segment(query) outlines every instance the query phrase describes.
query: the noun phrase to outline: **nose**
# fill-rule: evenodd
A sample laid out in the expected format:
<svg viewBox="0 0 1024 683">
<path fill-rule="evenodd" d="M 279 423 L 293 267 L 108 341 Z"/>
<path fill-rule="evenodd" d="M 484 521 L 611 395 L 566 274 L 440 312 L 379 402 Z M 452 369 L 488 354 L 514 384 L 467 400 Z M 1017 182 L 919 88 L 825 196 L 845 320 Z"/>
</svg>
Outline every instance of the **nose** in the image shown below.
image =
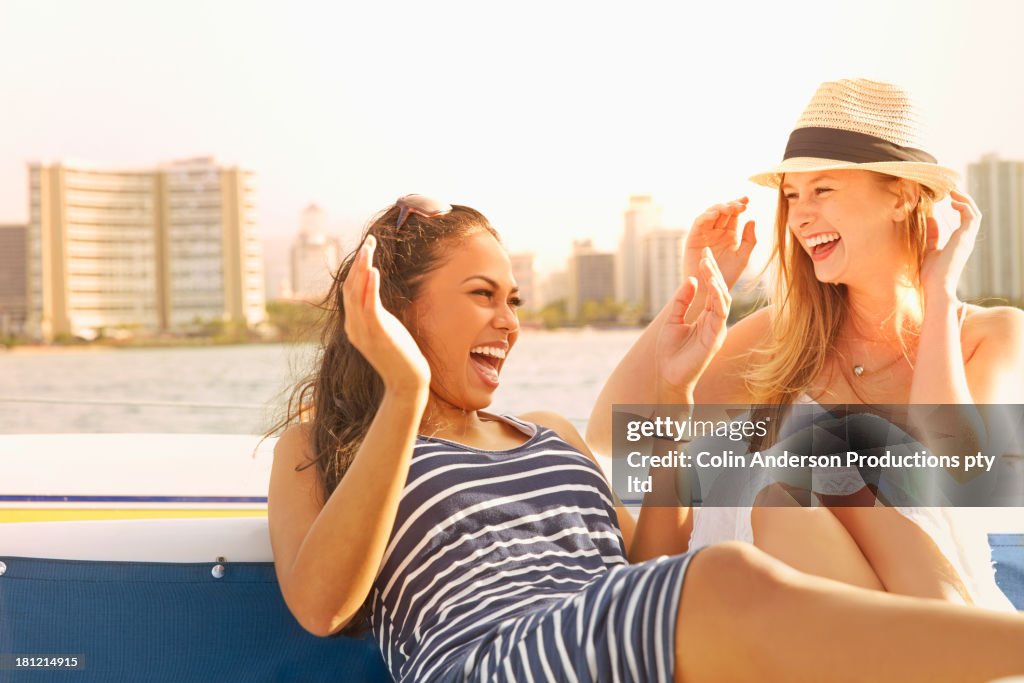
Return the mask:
<svg viewBox="0 0 1024 683">
<path fill-rule="evenodd" d="M 495 315 L 494 324 L 496 328 L 505 330 L 511 332 L 516 332 L 519 328 L 519 322 L 517 313 L 515 307 L 507 303 L 498 305 Z"/>
<path fill-rule="evenodd" d="M 812 224 L 814 217 L 811 201 L 798 197 L 789 201 L 787 222 L 791 230 L 798 233 Z"/>
</svg>

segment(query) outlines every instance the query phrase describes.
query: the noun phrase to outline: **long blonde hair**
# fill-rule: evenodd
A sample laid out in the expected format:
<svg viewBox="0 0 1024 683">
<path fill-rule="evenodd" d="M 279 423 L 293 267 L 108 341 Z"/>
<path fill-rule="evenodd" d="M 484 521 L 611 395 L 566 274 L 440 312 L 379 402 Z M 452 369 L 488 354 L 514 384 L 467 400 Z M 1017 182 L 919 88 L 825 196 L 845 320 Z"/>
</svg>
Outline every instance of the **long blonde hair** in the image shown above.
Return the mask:
<svg viewBox="0 0 1024 683">
<path fill-rule="evenodd" d="M 749 392 L 758 404 L 790 404 L 826 366 L 826 361 L 849 314 L 847 285 L 820 282 L 815 275 L 812 261 L 788 229 L 788 202 L 780 186 L 775 225 L 775 244 L 765 270 L 774 266 L 774 282 L 769 299 L 771 307 L 769 335 L 758 351 L 764 362 L 750 365 L 744 377 Z M 915 266 L 913 283 L 920 298 L 922 294 L 920 271 L 926 246 L 927 220 L 934 206 L 934 193 L 922 185 L 915 204 L 914 193 L 905 191 L 911 181 L 872 172 L 879 182 L 888 185 L 895 181 L 904 180 L 897 195 L 902 197 L 905 216 L 902 246 Z M 907 348 L 902 330 L 899 339 L 905 353 Z"/>
</svg>

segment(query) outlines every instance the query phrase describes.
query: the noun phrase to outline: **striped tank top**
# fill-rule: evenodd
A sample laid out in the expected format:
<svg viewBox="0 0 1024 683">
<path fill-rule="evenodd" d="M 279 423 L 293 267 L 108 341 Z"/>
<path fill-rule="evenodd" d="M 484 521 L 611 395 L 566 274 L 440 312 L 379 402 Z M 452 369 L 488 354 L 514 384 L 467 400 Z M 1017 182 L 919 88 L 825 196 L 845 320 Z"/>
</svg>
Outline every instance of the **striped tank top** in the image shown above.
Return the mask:
<svg viewBox="0 0 1024 683">
<path fill-rule="evenodd" d="M 627 561 L 610 490 L 599 468 L 587 457 L 550 430 L 507 416 L 488 416 L 505 421 L 529 437 L 526 442 L 510 450 L 488 451 L 433 437 L 418 437 L 389 543 L 371 593 L 370 626 L 395 680 L 431 681 L 458 663 L 481 638 L 498 624 L 570 596 Z"/>
</svg>

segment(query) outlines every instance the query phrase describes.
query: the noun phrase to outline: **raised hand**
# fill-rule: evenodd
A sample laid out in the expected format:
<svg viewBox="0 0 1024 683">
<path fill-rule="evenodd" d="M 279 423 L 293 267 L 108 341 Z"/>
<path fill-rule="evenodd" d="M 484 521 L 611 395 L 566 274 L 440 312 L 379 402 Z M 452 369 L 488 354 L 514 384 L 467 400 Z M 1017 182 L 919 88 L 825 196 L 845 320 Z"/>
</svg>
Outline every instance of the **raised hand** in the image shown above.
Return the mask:
<svg viewBox="0 0 1024 683">
<path fill-rule="evenodd" d="M 703 308 L 692 322 L 687 322 L 687 313 L 697 294 L 698 280 L 691 276 L 686 278 L 673 297 L 671 312 L 660 330 L 656 346 L 657 377 L 659 401 L 666 397 L 681 401 L 692 402 L 693 391 L 700 377 L 724 342 L 731 299 L 724 279 L 709 248 L 705 247 L 697 267 L 706 293 Z"/>
<path fill-rule="evenodd" d="M 345 311 L 345 332 L 354 346 L 380 375 L 387 390 L 424 390 L 429 386 L 431 374 L 429 365 L 412 336 L 401 322 L 384 307 L 380 299 L 380 271 L 371 264 L 376 241 L 374 236 L 368 235 L 360 249 L 342 286 Z"/>
<path fill-rule="evenodd" d="M 700 261 L 705 247 L 709 247 L 724 280 L 728 292 L 736 283 L 746 266 L 756 242 L 753 220 L 745 223 L 741 236 L 738 230 L 738 216 L 747 209 L 748 197 L 743 197 L 734 201 L 713 206 L 696 218 L 688 234 L 684 251 L 683 264 L 684 277 L 698 275 Z M 702 289 L 702 283 L 698 280 L 698 287 Z"/>
<path fill-rule="evenodd" d="M 926 245 L 921 268 L 921 281 L 926 297 L 938 295 L 955 298 L 957 286 L 968 259 L 974 247 L 982 216 L 980 211 L 974 201 L 969 195 L 952 189 L 950 193 L 952 207 L 960 213 L 961 222 L 942 249 L 938 247 L 939 232 L 936 220 L 930 215 L 927 219 Z"/>
</svg>

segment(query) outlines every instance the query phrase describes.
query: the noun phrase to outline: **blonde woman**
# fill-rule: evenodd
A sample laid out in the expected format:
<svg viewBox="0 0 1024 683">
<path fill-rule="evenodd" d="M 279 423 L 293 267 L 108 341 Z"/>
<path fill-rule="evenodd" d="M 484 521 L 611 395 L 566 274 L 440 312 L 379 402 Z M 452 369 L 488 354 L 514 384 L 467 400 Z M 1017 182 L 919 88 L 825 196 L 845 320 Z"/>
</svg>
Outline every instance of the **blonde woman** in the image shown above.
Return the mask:
<svg viewBox="0 0 1024 683">
<path fill-rule="evenodd" d="M 975 241 L 982 216 L 972 198 L 954 188 L 956 173 L 937 164 L 915 138 L 913 106 L 905 93 L 894 85 L 857 79 L 822 84 L 792 133 L 781 165 L 751 180 L 779 190 L 773 254 L 776 278 L 771 304 L 730 327 L 725 343 L 693 391 L 696 404 L 804 403 L 937 404 L 1024 404 L 1024 312 L 1012 307 L 983 308 L 958 302 L 955 290 Z M 878 590 L 1013 609 L 995 584 L 984 539 L 960 534 L 949 511 L 939 508 L 823 507 L 800 509 L 760 505 L 752 508 L 661 509 L 646 522 L 662 525 L 667 545 L 648 552 L 677 552 L 728 539 L 745 540 L 806 572 Z M 611 441 L 611 403 L 653 403 L 657 333 L 668 314 L 663 310 L 622 360 L 602 391 L 588 426 L 588 440 L 595 449 L 609 452 Z M 688 237 L 684 270 L 691 273 L 694 255 L 709 245 L 730 289 L 744 269 L 755 242 L 753 222 L 737 227 L 747 199 L 714 206 L 697 219 Z M 948 195 L 961 223 L 942 247 L 932 207 Z"/>
</svg>

